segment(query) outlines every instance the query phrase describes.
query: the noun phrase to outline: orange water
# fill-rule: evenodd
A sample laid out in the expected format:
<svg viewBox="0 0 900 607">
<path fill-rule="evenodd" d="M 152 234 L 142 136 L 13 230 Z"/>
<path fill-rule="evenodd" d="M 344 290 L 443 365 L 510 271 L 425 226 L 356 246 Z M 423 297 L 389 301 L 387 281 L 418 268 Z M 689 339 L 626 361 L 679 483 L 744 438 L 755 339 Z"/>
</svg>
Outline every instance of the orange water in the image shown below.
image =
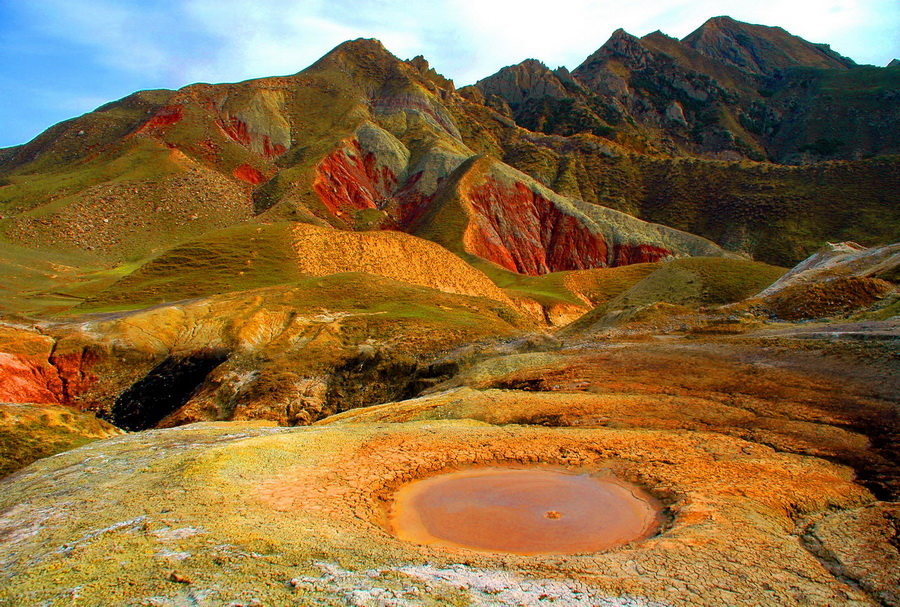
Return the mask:
<svg viewBox="0 0 900 607">
<path fill-rule="evenodd" d="M 602 478 L 543 469 L 481 468 L 450 473 L 411 483 L 397 491 L 389 516 L 392 531 L 398 538 L 419 544 L 528 555 L 535 554 L 568 554 L 606 550 L 650 535 L 658 529 L 660 518 L 658 504 L 648 495 L 613 478 Z"/>
</svg>

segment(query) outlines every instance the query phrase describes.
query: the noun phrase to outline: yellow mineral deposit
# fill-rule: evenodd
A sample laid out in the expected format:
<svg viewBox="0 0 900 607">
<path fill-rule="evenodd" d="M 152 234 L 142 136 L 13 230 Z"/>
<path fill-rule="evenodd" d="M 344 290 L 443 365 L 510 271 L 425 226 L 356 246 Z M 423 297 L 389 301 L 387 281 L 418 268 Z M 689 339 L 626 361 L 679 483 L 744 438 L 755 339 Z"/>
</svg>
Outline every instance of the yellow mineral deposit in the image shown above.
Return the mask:
<svg viewBox="0 0 900 607">
<path fill-rule="evenodd" d="M 526 555 L 587 553 L 609 549 L 653 535 L 661 523 L 659 504 L 650 495 L 609 475 L 576 474 L 552 469 L 517 469 L 489 467 L 447 473 L 408 484 L 397 492 L 389 514 L 390 530 L 400 539 L 424 545 Z"/>
</svg>

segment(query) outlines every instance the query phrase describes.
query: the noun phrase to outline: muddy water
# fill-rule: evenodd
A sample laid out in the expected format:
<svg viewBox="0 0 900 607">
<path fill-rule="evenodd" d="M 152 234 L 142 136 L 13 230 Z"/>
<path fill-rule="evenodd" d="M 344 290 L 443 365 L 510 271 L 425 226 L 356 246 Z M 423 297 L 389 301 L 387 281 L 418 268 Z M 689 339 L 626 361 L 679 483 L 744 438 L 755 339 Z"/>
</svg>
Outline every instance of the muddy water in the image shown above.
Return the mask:
<svg viewBox="0 0 900 607">
<path fill-rule="evenodd" d="M 571 554 L 609 549 L 650 535 L 657 530 L 661 521 L 658 502 L 635 487 L 629 486 L 610 476 L 598 477 L 545 469 L 481 468 L 450 473 L 411 483 L 397 492 L 389 514 L 391 530 L 400 539 L 420 544 L 527 555 L 536 554 Z"/>
</svg>

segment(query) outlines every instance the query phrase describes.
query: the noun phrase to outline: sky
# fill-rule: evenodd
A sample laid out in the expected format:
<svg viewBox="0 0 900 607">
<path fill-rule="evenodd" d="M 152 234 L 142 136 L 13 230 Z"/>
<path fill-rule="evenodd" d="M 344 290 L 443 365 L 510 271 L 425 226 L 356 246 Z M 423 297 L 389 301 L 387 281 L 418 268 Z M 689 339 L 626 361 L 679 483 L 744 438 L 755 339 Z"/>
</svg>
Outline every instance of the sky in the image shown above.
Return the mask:
<svg viewBox="0 0 900 607">
<path fill-rule="evenodd" d="M 860 63 L 883 66 L 900 54 L 900 0 L 301 0 L 0 0 L 0 148 L 25 143 L 52 125 L 139 90 L 159 88 L 175 89 L 196 82 L 234 82 L 250 78 L 297 73 L 346 39 L 378 37 L 390 51 L 404 60 L 422 54 L 433 67 L 462 87 L 527 58 L 537 58 L 552 68 L 564 65 L 572 70 L 603 44 L 617 27 L 639 37 L 656 30 L 681 39 L 709 18 L 725 14 L 741 21 L 781 27 L 812 42 L 827 43 L 836 51 Z"/>
</svg>

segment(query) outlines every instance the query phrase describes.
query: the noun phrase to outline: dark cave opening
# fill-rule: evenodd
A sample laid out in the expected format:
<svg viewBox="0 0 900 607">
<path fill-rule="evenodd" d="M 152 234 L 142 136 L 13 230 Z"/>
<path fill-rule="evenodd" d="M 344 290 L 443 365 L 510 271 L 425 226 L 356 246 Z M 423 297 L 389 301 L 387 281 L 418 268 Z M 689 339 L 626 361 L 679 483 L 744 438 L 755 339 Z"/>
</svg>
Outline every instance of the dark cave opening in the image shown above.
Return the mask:
<svg viewBox="0 0 900 607">
<path fill-rule="evenodd" d="M 118 397 L 106 419 L 120 428 L 130 431 L 139 431 L 155 427 L 162 419 L 185 404 L 212 371 L 227 359 L 227 353 L 217 350 L 197 352 L 186 356 L 168 357 L 151 370 L 146 376 L 132 385 Z"/>
</svg>

